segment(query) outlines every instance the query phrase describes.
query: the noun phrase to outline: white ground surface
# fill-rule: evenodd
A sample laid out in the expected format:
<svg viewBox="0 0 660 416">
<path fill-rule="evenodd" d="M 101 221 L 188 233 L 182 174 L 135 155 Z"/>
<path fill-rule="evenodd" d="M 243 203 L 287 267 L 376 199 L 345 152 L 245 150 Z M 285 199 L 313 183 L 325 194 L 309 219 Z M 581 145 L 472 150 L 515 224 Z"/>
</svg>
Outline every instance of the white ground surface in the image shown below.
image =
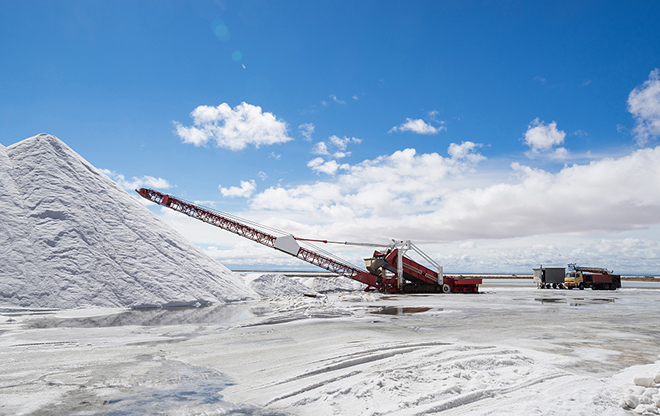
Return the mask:
<svg viewBox="0 0 660 416">
<path fill-rule="evenodd" d="M 280 415 L 593 415 L 658 414 L 659 397 L 657 387 L 660 383 L 660 289 L 657 285 L 629 284 L 617 291 L 536 290 L 530 281 L 486 281 L 479 294 L 419 295 L 385 295 L 345 290 L 309 297 L 318 282 L 308 279 L 302 282 L 275 276 L 245 275 L 249 287 L 269 297 L 262 300 L 198 308 L 135 310 L 118 309 L 51 311 L 2 310 L 0 320 L 0 415 L 100 414 L 121 415 L 205 415 L 209 414 Z"/>
</svg>

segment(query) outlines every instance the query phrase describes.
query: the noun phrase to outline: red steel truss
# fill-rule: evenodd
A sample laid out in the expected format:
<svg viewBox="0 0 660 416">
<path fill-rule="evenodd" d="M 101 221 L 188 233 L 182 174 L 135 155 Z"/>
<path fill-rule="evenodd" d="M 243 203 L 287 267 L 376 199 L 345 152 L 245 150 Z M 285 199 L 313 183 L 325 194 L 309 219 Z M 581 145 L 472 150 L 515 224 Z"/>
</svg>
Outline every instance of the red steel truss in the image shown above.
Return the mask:
<svg viewBox="0 0 660 416">
<path fill-rule="evenodd" d="M 398 253 L 399 248 L 389 249 L 383 253 L 375 251 L 373 260 L 380 260 L 381 266 L 376 263 L 376 270 L 369 269 L 372 273 L 358 269 L 346 263 L 292 243 L 291 238 L 300 241 L 316 241 L 329 243 L 325 240 L 314 240 L 298 239 L 289 235 L 277 237 L 247 224 L 247 221 L 219 212 L 214 211 L 151 189 L 142 188 L 136 191 L 143 197 L 151 201 L 254 241 L 298 258 L 309 263 L 327 270 L 361 282 L 367 285 L 369 290 L 376 289 L 382 292 L 399 293 L 470 292 L 476 293 L 483 280 L 444 277 L 442 286 L 440 285 L 438 273 L 402 255 L 402 267 L 403 277 L 412 283 L 401 283 L 396 276 L 387 275 L 386 271 L 379 271 L 382 266 L 390 272 L 397 271 Z M 374 244 L 345 242 L 341 244 L 353 244 L 369 246 Z"/>
<path fill-rule="evenodd" d="M 150 189 L 142 188 L 135 191 L 143 197 L 151 201 L 236 234 L 275 249 L 275 243 L 277 237 L 228 217 L 219 212 L 215 212 L 169 195 Z M 281 251 L 299 258 L 304 261 L 335 273 L 354 279 L 372 286 L 376 284 L 375 277 L 366 272 L 302 247 L 301 247 L 295 255 L 287 251 Z"/>
<path fill-rule="evenodd" d="M 145 198 L 151 201 L 205 222 L 247 238 L 273 248 L 276 237 L 228 218 L 218 213 L 213 212 L 207 209 L 200 207 L 167 194 L 163 194 L 157 191 L 150 189 L 142 188 L 135 191 Z"/>
</svg>

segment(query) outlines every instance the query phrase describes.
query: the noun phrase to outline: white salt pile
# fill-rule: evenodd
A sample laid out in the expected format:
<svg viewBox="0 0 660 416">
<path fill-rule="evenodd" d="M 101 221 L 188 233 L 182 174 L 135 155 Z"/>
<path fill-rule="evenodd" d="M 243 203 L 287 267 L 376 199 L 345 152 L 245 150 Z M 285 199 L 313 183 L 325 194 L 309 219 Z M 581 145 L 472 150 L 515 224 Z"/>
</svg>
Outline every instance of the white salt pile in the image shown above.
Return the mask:
<svg viewBox="0 0 660 416">
<path fill-rule="evenodd" d="M 313 293 L 309 288 L 297 280 L 281 274 L 261 274 L 255 273 L 244 277 L 248 286 L 263 298 L 269 298 L 288 295 L 297 295 Z"/>
<path fill-rule="evenodd" d="M 160 220 L 134 198 L 58 139 L 45 133 L 6 147 L 0 145 L 0 307 L 55 308 L 124 307 L 233 301 L 257 296 L 240 278 L 220 263 L 214 261 Z"/>
<path fill-rule="evenodd" d="M 289 277 L 283 274 L 263 273 L 245 273 L 242 276 L 247 286 L 263 298 L 272 298 L 280 296 L 293 295 L 306 295 L 320 293 L 332 293 L 343 292 L 364 291 L 366 285 L 354 280 L 343 277 Z"/>
</svg>

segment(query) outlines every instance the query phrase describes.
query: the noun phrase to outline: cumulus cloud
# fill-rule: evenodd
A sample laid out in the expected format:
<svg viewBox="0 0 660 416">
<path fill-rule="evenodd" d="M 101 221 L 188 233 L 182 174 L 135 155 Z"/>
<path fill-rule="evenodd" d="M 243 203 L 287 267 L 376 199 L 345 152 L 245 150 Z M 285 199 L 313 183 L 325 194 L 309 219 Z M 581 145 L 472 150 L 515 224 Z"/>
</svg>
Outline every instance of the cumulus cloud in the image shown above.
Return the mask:
<svg viewBox="0 0 660 416">
<path fill-rule="evenodd" d="M 436 127 L 428 123 L 421 119 L 416 119 L 406 118 L 406 121 L 400 125 L 392 128 L 387 133 L 402 132 L 411 132 L 419 134 L 425 134 L 429 135 L 436 134 L 443 130 L 447 130 L 445 126 Z"/>
<path fill-rule="evenodd" d="M 476 152 L 477 145 L 463 143 L 452 147 L 448 158 L 435 153 L 419 154 L 411 148 L 342 168 L 329 165 L 321 157 L 311 165 L 336 173 L 332 179 L 288 188 L 278 186 L 267 189 L 251 198 L 251 209 L 280 211 L 285 217 L 293 212 L 299 213 L 306 223 L 316 223 L 315 234 L 336 236 L 342 238 L 370 235 L 385 238 L 409 238 L 422 241 L 470 241 L 480 239 L 505 239 L 551 233 L 583 233 L 634 230 L 660 223 L 660 148 L 639 150 L 622 158 L 608 158 L 581 165 L 567 166 L 555 174 L 515 163 L 511 165 L 511 179 L 479 187 L 453 187 L 454 182 L 470 172 L 483 157 Z"/>
<path fill-rule="evenodd" d="M 244 102 L 232 109 L 226 102 L 216 107 L 210 106 L 200 106 L 192 111 L 193 125 L 187 127 L 178 122 L 174 122 L 176 132 L 184 143 L 189 143 L 197 146 L 206 145 L 210 140 L 217 146 L 235 151 L 243 149 L 249 145 L 253 145 L 257 148 L 263 145 L 269 145 L 287 142 L 294 139 L 288 136 L 288 127 L 286 122 L 279 120 L 271 113 L 262 111 L 261 107 L 248 104 Z"/>
<path fill-rule="evenodd" d="M 565 147 L 556 148 L 554 147 L 563 144 L 566 136 L 565 132 L 557 129 L 557 125 L 554 121 L 548 124 L 545 123 L 536 117 L 529 125 L 522 140 L 525 144 L 529 146 L 530 150 L 527 154 L 528 157 L 533 158 L 541 155 L 548 156 L 558 159 L 564 159 L 568 157 L 568 151 Z"/>
<path fill-rule="evenodd" d="M 475 151 L 476 148 L 481 147 L 481 144 L 476 144 L 470 141 L 466 141 L 468 142 L 463 142 L 459 145 L 451 143 L 448 149 L 448 153 L 453 159 L 462 160 L 460 159 L 466 160 L 474 164 L 478 163 L 480 161 L 485 159 L 485 157 Z"/>
<path fill-rule="evenodd" d="M 172 187 L 167 180 L 160 178 L 156 178 L 151 176 L 133 177 L 132 180 L 127 180 L 124 175 L 107 169 L 100 169 L 102 173 L 103 173 L 124 189 L 131 191 L 143 187 L 161 189 L 168 189 Z"/>
<path fill-rule="evenodd" d="M 660 137 L 660 69 L 656 68 L 649 74 L 649 79 L 640 86 L 635 88 L 630 94 L 628 98 L 628 111 L 632 114 L 635 119 L 636 124 L 633 133 L 638 144 L 642 146 L 646 144 L 651 140 Z"/>
<path fill-rule="evenodd" d="M 321 155 L 330 155 L 327 144 L 325 142 L 321 141 L 322 142 L 317 142 L 313 147 L 311 152 L 314 154 Z"/>
<path fill-rule="evenodd" d="M 612 253 L 612 254 L 636 252 L 641 250 L 658 246 L 656 241 L 647 239 L 631 238 L 627 238 L 620 240 L 615 240 L 601 239 L 598 245 L 598 251 L 602 253 Z"/>
<path fill-rule="evenodd" d="M 344 221 L 354 218 L 375 216 L 374 220 L 381 215 L 397 217 L 408 213 L 417 214 L 428 209 L 454 185 L 446 181 L 450 177 L 469 171 L 482 157 L 469 157 L 478 146 L 469 143 L 460 145 L 463 150 L 454 152 L 453 157 L 444 157 L 436 153 L 418 154 L 415 149 L 407 149 L 388 155 L 365 161 L 353 166 L 347 164 L 341 165 L 334 161 L 326 161 L 320 157 L 309 162 L 308 166 L 316 171 L 335 175 L 340 168 L 344 173 L 340 174 L 332 181 L 320 181 L 314 184 L 307 184 L 292 188 L 272 187 L 253 197 L 251 205 L 253 209 L 262 209 L 304 212 L 309 221 L 337 216 L 338 220 Z"/>
<path fill-rule="evenodd" d="M 325 162 L 323 158 L 319 157 L 308 162 L 307 165 L 309 167 L 317 173 L 324 173 L 330 175 L 334 175 L 339 168 L 346 169 L 350 166 L 346 164 L 341 165 L 335 160 L 326 161 Z"/>
<path fill-rule="evenodd" d="M 340 138 L 335 135 L 329 136 L 328 142 L 322 141 L 315 144 L 312 149 L 311 153 L 314 154 L 324 156 L 330 156 L 336 159 L 340 159 L 344 157 L 350 156 L 351 152 L 345 152 L 349 143 L 354 143 L 359 144 L 362 140 L 354 137 L 348 137 Z"/>
<path fill-rule="evenodd" d="M 232 186 L 228 188 L 225 188 L 220 185 L 219 184 L 218 188 L 224 197 L 231 197 L 229 198 L 238 197 L 249 198 L 256 189 L 256 184 L 254 180 L 248 181 L 240 181 L 240 187 Z"/>
<path fill-rule="evenodd" d="M 311 141 L 313 137 L 311 137 L 315 130 L 315 125 L 311 123 L 305 123 L 298 126 L 301 135 L 305 141 Z"/>
<path fill-rule="evenodd" d="M 351 143 L 357 143 L 357 144 L 361 143 L 361 139 L 360 139 L 353 137 L 350 138 L 345 136 L 343 139 L 335 135 L 333 135 L 329 137 L 329 139 L 330 143 L 334 145 L 337 149 L 342 150 L 340 151 L 346 150 L 348 144 Z"/>
</svg>

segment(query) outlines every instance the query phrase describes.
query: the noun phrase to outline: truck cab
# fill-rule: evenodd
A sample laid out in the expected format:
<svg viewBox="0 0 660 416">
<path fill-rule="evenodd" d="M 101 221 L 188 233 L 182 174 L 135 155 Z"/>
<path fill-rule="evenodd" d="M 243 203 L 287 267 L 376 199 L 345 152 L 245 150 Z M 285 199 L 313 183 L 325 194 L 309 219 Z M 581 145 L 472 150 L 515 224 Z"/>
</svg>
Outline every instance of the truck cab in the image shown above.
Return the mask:
<svg viewBox="0 0 660 416">
<path fill-rule="evenodd" d="M 577 271 L 572 271 L 567 273 L 564 282 L 564 286 L 568 289 L 572 289 L 577 287 L 580 290 L 584 290 L 585 285 L 584 282 L 584 277 L 582 272 Z"/>
</svg>

